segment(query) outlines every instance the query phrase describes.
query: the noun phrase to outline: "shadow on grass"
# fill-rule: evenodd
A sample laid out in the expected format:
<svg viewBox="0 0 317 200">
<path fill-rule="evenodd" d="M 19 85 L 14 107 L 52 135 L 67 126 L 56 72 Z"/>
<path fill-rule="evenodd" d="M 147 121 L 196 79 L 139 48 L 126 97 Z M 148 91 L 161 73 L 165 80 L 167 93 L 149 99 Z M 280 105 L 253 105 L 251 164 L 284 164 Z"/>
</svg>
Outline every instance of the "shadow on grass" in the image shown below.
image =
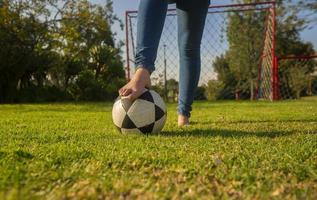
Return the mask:
<svg viewBox="0 0 317 200">
<path fill-rule="evenodd" d="M 252 120 L 237 120 L 229 121 L 231 120 L 223 121 L 219 121 L 221 120 L 210 122 L 198 122 L 194 121 L 190 123 L 193 125 L 198 124 L 204 125 L 208 125 L 212 123 L 216 123 L 237 124 L 254 124 L 271 123 L 313 123 L 317 122 L 317 120 L 311 119 L 289 119 L 287 120 L 258 120 L 260 121 Z"/>
<path fill-rule="evenodd" d="M 164 131 L 160 133 L 161 136 L 174 137 L 219 137 L 217 136 L 224 137 L 233 137 L 231 138 L 240 137 L 263 137 L 272 138 L 289 136 L 293 134 L 293 132 L 289 131 L 249 131 L 251 132 L 245 131 L 226 130 L 222 129 L 212 129 L 208 130 L 204 129 L 189 129 L 183 128 L 185 129 L 181 129 L 178 131 Z"/>
</svg>

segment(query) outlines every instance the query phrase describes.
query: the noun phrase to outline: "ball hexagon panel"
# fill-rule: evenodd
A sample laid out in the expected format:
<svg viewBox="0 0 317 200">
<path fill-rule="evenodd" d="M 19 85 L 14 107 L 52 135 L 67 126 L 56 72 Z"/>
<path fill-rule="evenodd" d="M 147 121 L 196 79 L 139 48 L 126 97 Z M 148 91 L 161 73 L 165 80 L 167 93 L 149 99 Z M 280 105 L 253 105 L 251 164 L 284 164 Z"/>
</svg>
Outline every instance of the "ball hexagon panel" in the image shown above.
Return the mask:
<svg viewBox="0 0 317 200">
<path fill-rule="evenodd" d="M 116 100 L 113 107 L 112 111 L 112 115 L 113 123 L 118 127 L 122 127 L 122 124 L 124 119 L 126 115 L 126 112 L 122 105 L 122 103 L 120 99 L 120 98 Z"/>
<path fill-rule="evenodd" d="M 127 113 L 127 114 L 129 117 L 134 123 L 138 128 L 146 126 L 154 122 L 155 122 L 155 107 L 154 103 L 145 100 L 139 99 L 138 99 L 134 101 L 134 102 L 131 106 Z"/>
<path fill-rule="evenodd" d="M 152 133 L 156 133 L 160 132 L 166 121 L 167 116 L 165 114 L 163 117 L 155 122 L 154 125 L 152 132 Z"/>
<path fill-rule="evenodd" d="M 133 103 L 130 99 L 123 97 L 119 98 L 121 99 L 121 102 L 122 106 L 127 113 Z"/>
<path fill-rule="evenodd" d="M 160 96 L 159 94 L 152 90 L 148 91 L 150 92 L 153 98 L 154 102 L 154 104 L 161 108 L 164 112 L 165 114 L 167 110 L 166 111 L 166 107 L 165 104 L 163 100 Z"/>
</svg>

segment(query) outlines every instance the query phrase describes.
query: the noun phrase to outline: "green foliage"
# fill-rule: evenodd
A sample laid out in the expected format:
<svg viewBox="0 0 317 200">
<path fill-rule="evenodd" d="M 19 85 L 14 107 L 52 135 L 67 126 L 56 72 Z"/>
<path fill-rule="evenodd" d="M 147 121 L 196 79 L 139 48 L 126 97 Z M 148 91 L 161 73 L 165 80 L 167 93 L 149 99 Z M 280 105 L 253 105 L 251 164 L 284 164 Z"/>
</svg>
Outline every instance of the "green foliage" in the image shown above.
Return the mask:
<svg viewBox="0 0 317 200">
<path fill-rule="evenodd" d="M 222 55 L 216 58 L 213 64 L 214 69 L 217 74 L 217 81 L 215 81 L 211 80 L 211 81 L 207 83 L 206 93 L 207 99 L 234 99 L 235 92 L 235 88 L 237 84 L 237 80 L 236 80 L 234 75 L 229 66 L 229 58 L 227 53 L 226 55 Z"/>
<path fill-rule="evenodd" d="M 229 46 L 227 52 L 220 56 L 214 61 L 213 66 L 218 75 L 218 83 L 212 81 L 207 85 L 208 99 L 218 99 L 248 98 L 252 99 L 255 97 L 255 93 L 258 71 L 259 62 L 263 47 L 263 37 L 266 24 L 266 18 L 269 12 L 248 11 L 243 12 L 234 12 L 229 15 L 229 21 L 227 27 L 227 34 Z M 239 2 L 240 3 L 247 3 L 247 1 Z"/>
<path fill-rule="evenodd" d="M 268 102 L 231 101 L 203 102 L 195 103 L 192 115 L 192 125 L 183 129 L 177 127 L 176 104 L 168 104 L 168 119 L 162 134 L 152 136 L 126 135 L 119 134 L 113 125 L 111 117 L 112 105 L 108 103 L 40 104 L 0 105 L 0 112 L 0 199 L 107 199 L 208 199 L 213 198 L 220 199 L 316 199 L 317 161 L 317 125 L 316 116 L 317 110 L 316 99 L 307 99 L 298 101 Z"/>
<path fill-rule="evenodd" d="M 223 84 L 218 80 L 210 80 L 207 84 L 205 91 L 205 95 L 208 100 L 216 100 L 221 99 L 221 94 L 220 94 L 223 90 Z"/>
<path fill-rule="evenodd" d="M 50 62 L 50 57 L 48 52 L 43 52 L 42 47 L 46 45 L 48 31 L 46 25 L 40 22 L 38 16 L 40 15 L 44 17 L 47 16 L 46 10 L 41 2 L 34 3 L 35 1 L 30 2 L 24 1 L 17 3 L 16 1 L 4 0 L 0 9 L 0 62 L 0 101 L 12 101 L 16 95 L 16 87 L 23 87 L 29 84 L 30 79 L 34 80 L 41 84 L 43 77 L 43 72 L 46 68 L 46 64 Z M 44 62 L 45 65 L 39 66 L 39 62 Z M 36 6 L 37 9 L 32 10 L 32 6 Z"/>
<path fill-rule="evenodd" d="M 297 99 L 301 98 L 303 96 L 311 96 L 317 94 L 313 88 L 316 88 L 316 85 L 314 85 L 314 78 L 313 74 L 315 71 L 317 64 L 316 60 L 299 60 L 295 59 L 293 60 L 281 60 L 279 67 L 279 87 L 283 89 L 287 93 L 281 93 L 281 98 L 284 99 L 288 98 Z"/>
<path fill-rule="evenodd" d="M 72 93 L 73 93 L 77 100 L 84 100 L 103 99 L 104 97 L 104 91 L 102 90 L 102 86 L 98 80 L 94 79 L 94 75 L 93 71 L 89 70 L 85 70 L 80 72 L 76 81 L 73 87 L 74 88 Z"/>
<path fill-rule="evenodd" d="M 41 96 L 29 98 L 21 96 L 32 90 L 43 91 L 47 91 L 46 88 L 56 88 L 67 96 L 71 94 L 72 99 L 83 99 L 78 97 L 79 94 L 69 92 L 75 87 L 76 81 L 81 73 L 90 70 L 95 75 L 91 77 L 100 87 L 109 89 L 108 93 L 113 92 L 123 84 L 124 76 L 123 64 L 120 51 L 121 43 L 115 44 L 114 35 L 111 30 L 111 25 L 118 20 L 113 13 L 111 0 L 103 7 L 92 4 L 86 0 L 75 1 L 75 0 L 64 1 L 60 0 L 44 0 L 27 1 L 5 0 L 1 2 L 0 13 L 0 60 L 0 102 L 10 102 L 15 101 L 43 99 Z M 114 94 L 110 95 L 98 94 L 90 94 L 101 90 L 94 88 L 94 90 L 84 90 L 91 93 L 86 95 L 80 94 L 82 96 L 90 96 L 89 100 L 101 100 L 113 98 Z M 44 98 L 49 101 L 54 101 L 55 98 L 50 99 Z M 34 96 L 40 93 L 35 92 Z"/>
<path fill-rule="evenodd" d="M 114 80 L 112 78 L 112 82 L 109 82 L 104 79 L 104 77 L 98 77 L 96 80 L 94 71 L 88 69 L 80 72 L 76 80 L 70 87 L 69 91 L 76 100 L 86 101 L 101 100 L 106 100 L 113 99 L 117 97 L 117 85 L 122 86 L 124 82 L 124 79 Z"/>
<path fill-rule="evenodd" d="M 266 22 L 266 16 L 269 14 L 266 12 L 253 12 L 255 11 L 247 12 L 240 13 L 234 13 L 230 15 L 229 20 L 228 28 L 227 32 L 229 45 L 229 49 L 227 53 L 229 68 L 236 82 L 235 86 L 234 91 L 237 91 L 250 94 L 250 98 L 253 99 L 258 72 L 258 66 L 263 47 L 263 38 Z"/>
<path fill-rule="evenodd" d="M 17 98 L 13 100 L 16 102 L 49 102 L 47 101 L 54 102 L 58 102 L 63 101 L 72 100 L 72 96 L 69 95 L 71 94 L 66 93 L 59 88 L 58 88 L 54 86 L 47 86 L 39 87 L 35 85 L 31 85 L 18 91 L 16 97 Z"/>
<path fill-rule="evenodd" d="M 179 83 L 174 79 L 168 79 L 166 85 L 167 83 L 167 91 L 168 95 L 167 93 L 168 101 L 171 102 L 177 102 L 178 98 L 179 90 Z"/>
<path fill-rule="evenodd" d="M 205 100 L 207 99 L 205 94 L 206 92 L 206 88 L 203 86 L 198 86 L 195 92 L 194 100 Z"/>
<path fill-rule="evenodd" d="M 235 98 L 237 99 L 254 98 L 258 76 L 259 63 L 263 47 L 263 37 L 266 27 L 266 18 L 268 13 L 262 12 L 246 11 L 248 12 L 237 12 L 230 15 L 227 32 L 229 47 L 228 51 L 215 59 L 213 66 L 218 75 L 218 83 L 211 81 L 207 86 L 207 95 L 211 99 L 231 99 Z M 277 40 L 276 53 L 279 58 L 288 55 L 311 55 L 315 52 L 311 43 L 306 43 L 301 40 L 299 32 L 305 28 L 306 21 L 298 16 L 298 9 L 293 2 L 277 1 L 278 6 L 277 11 L 278 16 L 277 23 Z M 312 60 L 311 63 L 303 65 L 292 62 L 282 63 L 279 69 L 279 84 L 290 92 L 290 97 L 296 98 L 307 95 L 308 85 L 310 75 L 313 71 L 316 65 Z M 250 1 L 242 0 L 236 3 L 250 3 Z"/>
</svg>

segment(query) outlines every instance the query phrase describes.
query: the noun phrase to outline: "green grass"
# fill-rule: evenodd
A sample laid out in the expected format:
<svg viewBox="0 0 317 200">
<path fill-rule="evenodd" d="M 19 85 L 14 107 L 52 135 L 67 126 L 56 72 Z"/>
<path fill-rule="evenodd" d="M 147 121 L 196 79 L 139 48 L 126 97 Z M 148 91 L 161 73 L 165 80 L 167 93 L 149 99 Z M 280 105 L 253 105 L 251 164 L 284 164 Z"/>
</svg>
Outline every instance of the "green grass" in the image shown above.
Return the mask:
<svg viewBox="0 0 317 200">
<path fill-rule="evenodd" d="M 114 128 L 111 121 L 111 103 L 55 104 L 0 105 L 0 199 L 111 199 L 115 198 L 130 199 L 139 198 L 143 199 L 162 198 L 191 199 L 195 198 L 210 199 L 317 199 L 317 99 L 305 99 L 300 101 L 278 102 L 198 102 L 194 104 L 193 125 L 185 130 L 176 127 L 176 104 L 168 105 L 168 120 L 163 132 L 155 136 L 121 135 Z"/>
</svg>

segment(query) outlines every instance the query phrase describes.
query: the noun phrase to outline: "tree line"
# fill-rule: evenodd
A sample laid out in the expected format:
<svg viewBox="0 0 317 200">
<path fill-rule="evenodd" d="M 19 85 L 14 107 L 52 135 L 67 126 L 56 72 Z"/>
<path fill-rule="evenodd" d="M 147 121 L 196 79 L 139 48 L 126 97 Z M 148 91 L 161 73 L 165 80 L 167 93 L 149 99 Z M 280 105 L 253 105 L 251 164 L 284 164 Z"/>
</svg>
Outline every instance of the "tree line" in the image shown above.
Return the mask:
<svg viewBox="0 0 317 200">
<path fill-rule="evenodd" d="M 264 44 L 263 37 L 263 31 L 267 28 L 265 23 L 267 16 L 267 12 L 255 12 L 238 12 L 230 15 L 227 29 L 227 33 L 229 48 L 224 54 L 218 57 L 213 63 L 213 67 L 218 75 L 218 79 L 209 81 L 206 87 L 206 96 L 210 99 L 255 99 L 257 94 L 256 92 L 258 80 L 259 61 L 262 55 L 259 49 L 263 49 Z M 309 55 L 316 54 L 312 43 L 301 41 L 300 32 L 309 26 L 316 26 L 316 19 L 313 11 L 316 11 L 317 5 L 316 1 L 298 1 L 294 3 L 293 1 L 277 1 L 277 14 L 276 55 L 280 57 L 288 55 Z M 300 65 L 294 61 L 284 62 L 279 66 L 279 85 L 281 94 L 280 98 L 298 98 L 303 95 L 312 95 L 312 91 L 308 88 L 317 88 L 317 76 L 311 80 L 305 80 L 316 70 L 317 64 L 312 60 Z M 247 0 L 241 0 L 237 3 L 251 3 Z M 283 90 L 287 90 L 288 94 L 282 94 Z M 302 16 L 299 15 L 305 13 L 307 14 Z M 317 96 L 317 89 L 315 93 Z"/>
<path fill-rule="evenodd" d="M 87 0 L 0 0 L 0 102 L 27 102 L 77 100 L 93 101 L 102 100 L 113 100 L 117 95 L 117 89 L 126 82 L 121 49 L 123 43 L 115 40 L 116 34 L 112 32 L 111 27 L 116 22 L 122 24 L 118 18 L 113 12 L 112 1 L 107 1 L 104 6 L 93 4 Z M 230 15 L 226 34 L 228 38 L 229 50 L 217 58 L 212 65 L 218 75 L 218 80 L 212 80 L 206 85 L 198 89 L 195 99 L 233 99 L 237 98 L 254 99 L 258 75 L 258 62 L 260 58 L 263 44 L 263 31 L 266 14 L 262 12 L 238 12 Z M 279 0 L 277 12 L 278 19 L 277 40 L 276 52 L 278 56 L 291 55 L 309 55 L 315 52 L 312 44 L 303 42 L 300 37 L 300 33 L 303 29 L 317 24 L 314 15 L 317 9 L 317 3 L 313 1 L 285 1 Z M 308 86 L 302 82 L 314 69 L 317 64 L 311 62 L 303 67 L 295 64 L 285 62 L 280 68 L 280 85 L 286 86 L 296 98 L 305 95 Z M 168 80 L 168 99 L 177 100 L 178 84 L 176 80 Z M 153 87 L 164 95 L 163 86 L 159 84 Z M 250 0 L 236 0 L 235 3 L 250 3 Z M 295 81 L 295 85 L 288 82 L 290 76 Z M 317 80 L 310 80 L 311 84 L 317 84 Z M 305 17 L 298 15 L 305 12 Z"/>
<path fill-rule="evenodd" d="M 109 100 L 115 98 L 117 89 L 125 83 L 125 74 L 120 49 L 122 43 L 115 41 L 115 36 L 110 27 L 116 22 L 121 23 L 113 13 L 112 2 L 108 0 L 105 6 L 93 4 L 86 0 L 0 0 L 0 102 L 19 102 L 75 100 Z"/>
</svg>

